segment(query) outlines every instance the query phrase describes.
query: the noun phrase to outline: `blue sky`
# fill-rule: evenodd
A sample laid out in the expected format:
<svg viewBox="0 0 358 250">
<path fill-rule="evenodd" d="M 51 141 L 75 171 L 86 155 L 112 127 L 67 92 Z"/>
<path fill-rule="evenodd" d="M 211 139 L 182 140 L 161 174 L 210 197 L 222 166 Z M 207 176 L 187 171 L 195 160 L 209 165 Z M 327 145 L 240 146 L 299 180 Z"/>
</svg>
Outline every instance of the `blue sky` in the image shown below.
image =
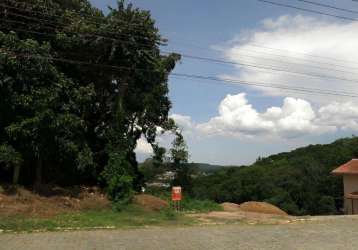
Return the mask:
<svg viewBox="0 0 358 250">
<path fill-rule="evenodd" d="M 270 5 L 253 0 L 227 0 L 224 5 L 221 1 L 157 0 L 153 1 L 133 0 L 134 6 L 150 11 L 162 35 L 169 40 L 168 46 L 163 49 L 181 53 L 260 65 L 268 65 L 287 70 L 327 75 L 338 78 L 354 78 L 355 68 L 352 61 L 358 62 L 358 58 L 352 58 L 352 53 L 358 50 L 358 37 L 351 34 L 356 32 L 355 23 Z M 353 135 L 358 129 L 358 112 L 355 100 L 348 98 L 312 95 L 231 84 L 199 80 L 170 78 L 170 97 L 173 103 L 172 115 L 182 127 L 189 147 L 192 161 L 231 165 L 247 164 L 253 162 L 257 157 L 290 150 L 304 145 L 330 142 L 340 137 Z M 358 89 L 353 83 L 334 80 L 312 79 L 306 76 L 254 70 L 249 68 L 205 62 L 184 58 L 174 71 L 180 73 L 240 79 L 248 81 L 283 83 L 290 86 L 311 87 L 322 89 L 343 90 L 350 93 Z M 297 1 L 275 0 L 280 2 L 340 15 L 351 16 L 347 13 L 320 8 Z M 358 4 L 348 0 L 340 1 L 324 1 L 324 3 L 350 9 L 358 9 Z M 95 6 L 105 11 L 108 5 L 115 6 L 116 0 L 90 0 Z M 140 158 L 146 157 L 148 153 L 145 148 L 138 151 Z M 258 44 L 272 49 L 254 48 Z M 325 72 L 316 66 L 330 68 Z M 348 72 L 347 67 L 351 67 L 349 73 L 340 73 L 343 69 Z M 169 144 L 163 138 L 163 143 Z M 338 60 L 327 59 L 332 57 Z"/>
</svg>

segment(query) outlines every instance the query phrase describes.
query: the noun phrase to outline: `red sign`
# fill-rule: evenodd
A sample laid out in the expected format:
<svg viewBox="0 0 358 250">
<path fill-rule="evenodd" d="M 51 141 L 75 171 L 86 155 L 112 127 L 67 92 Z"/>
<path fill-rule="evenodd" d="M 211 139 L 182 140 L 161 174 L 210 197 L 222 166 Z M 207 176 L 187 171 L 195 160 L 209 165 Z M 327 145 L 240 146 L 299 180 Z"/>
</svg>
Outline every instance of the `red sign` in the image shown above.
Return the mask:
<svg viewBox="0 0 358 250">
<path fill-rule="evenodd" d="M 182 188 L 179 186 L 175 186 L 177 187 L 173 187 L 172 190 L 172 201 L 181 201 L 182 199 Z"/>
</svg>

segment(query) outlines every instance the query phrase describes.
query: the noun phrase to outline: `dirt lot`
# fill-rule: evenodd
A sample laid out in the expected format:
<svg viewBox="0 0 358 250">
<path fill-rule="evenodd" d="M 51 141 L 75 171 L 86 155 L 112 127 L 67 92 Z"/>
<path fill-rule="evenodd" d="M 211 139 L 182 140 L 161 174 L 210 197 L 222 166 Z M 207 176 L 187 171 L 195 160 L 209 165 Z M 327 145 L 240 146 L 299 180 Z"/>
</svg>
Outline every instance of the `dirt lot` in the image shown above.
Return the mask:
<svg viewBox="0 0 358 250">
<path fill-rule="evenodd" d="M 18 188 L 15 190 L 10 188 L 4 192 L 0 194 L 0 214 L 3 216 L 10 216 L 19 215 L 43 217 L 50 217 L 61 213 L 92 209 L 99 209 L 109 207 L 110 203 L 103 193 L 96 187 L 87 187 L 81 186 L 65 189 L 54 186 L 43 187 L 43 190 L 38 193 L 34 193 L 27 189 L 22 188 Z"/>
<path fill-rule="evenodd" d="M 268 214 L 248 212 L 244 211 L 214 211 L 212 212 L 206 213 L 188 214 L 187 216 L 197 219 L 202 225 L 215 225 L 235 223 L 241 222 L 252 225 L 255 224 L 285 224 L 292 223 L 303 219 L 292 216 L 285 216 Z"/>
<path fill-rule="evenodd" d="M 350 250 L 358 249 L 358 216 L 339 216 L 337 217 L 313 217 L 307 221 L 298 221 L 294 223 L 281 225 L 250 225 L 244 224 L 173 228 L 153 228 L 133 230 L 114 230 L 62 232 L 23 234 L 0 234 L 0 249 L 12 250 L 34 250 L 55 249 L 82 250 L 127 249 L 134 250 L 138 249 L 155 250 L 159 249 L 174 250 L 184 249 L 189 250 L 233 249 L 248 250 L 256 249 L 295 250 L 335 250 L 339 249 Z"/>
</svg>

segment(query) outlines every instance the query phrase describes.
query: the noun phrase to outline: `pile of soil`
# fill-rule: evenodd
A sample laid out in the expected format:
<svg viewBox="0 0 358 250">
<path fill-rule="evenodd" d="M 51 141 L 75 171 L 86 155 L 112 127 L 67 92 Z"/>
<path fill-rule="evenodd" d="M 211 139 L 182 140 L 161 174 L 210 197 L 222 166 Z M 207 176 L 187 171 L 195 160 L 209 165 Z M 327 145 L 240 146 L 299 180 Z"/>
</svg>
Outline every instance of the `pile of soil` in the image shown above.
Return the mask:
<svg viewBox="0 0 358 250">
<path fill-rule="evenodd" d="M 36 193 L 31 190 L 19 187 L 15 189 L 10 189 L 6 190 L 0 194 L 0 215 L 5 216 L 24 215 L 28 216 L 49 217 L 62 213 L 93 209 L 101 209 L 110 207 L 110 202 L 102 192 L 96 187 L 77 187 L 65 189 L 56 186 L 50 187 L 42 188 L 47 191 L 41 192 L 42 191 Z"/>
<path fill-rule="evenodd" d="M 133 200 L 133 203 L 142 207 L 145 209 L 153 211 L 159 211 L 163 209 L 168 208 L 169 206 L 168 202 L 157 197 L 151 195 L 145 194 L 139 194 L 141 195 L 136 195 Z"/>
<path fill-rule="evenodd" d="M 250 201 L 240 204 L 240 206 L 239 206 L 241 211 L 250 212 L 267 214 L 276 215 L 282 215 L 284 216 L 289 215 L 286 212 L 275 206 L 271 204 L 264 202 L 260 202 Z"/>
<path fill-rule="evenodd" d="M 221 203 L 220 205 L 223 209 L 225 211 L 229 212 L 233 212 L 240 211 L 240 206 L 238 204 L 234 203 L 224 202 L 226 203 Z"/>
</svg>

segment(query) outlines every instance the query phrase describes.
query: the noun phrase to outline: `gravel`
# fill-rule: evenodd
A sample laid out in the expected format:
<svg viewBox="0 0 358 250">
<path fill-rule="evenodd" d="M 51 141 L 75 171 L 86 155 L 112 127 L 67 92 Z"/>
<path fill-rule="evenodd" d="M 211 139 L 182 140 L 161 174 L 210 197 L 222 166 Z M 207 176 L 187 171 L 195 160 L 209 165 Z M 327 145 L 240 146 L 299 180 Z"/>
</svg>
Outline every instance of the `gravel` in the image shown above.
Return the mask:
<svg viewBox="0 0 358 250">
<path fill-rule="evenodd" d="M 23 234 L 0 234 L 0 249 L 9 250 L 14 249 L 19 250 L 23 249 L 30 250 L 55 249 L 80 250 L 124 249 L 133 250 L 139 249 L 152 250 L 158 250 L 162 249 L 169 250 L 186 249 L 184 250 L 211 249 L 238 249 L 242 250 L 251 249 L 286 249 L 293 250 L 312 249 L 333 250 L 342 249 L 346 250 L 353 249 L 358 249 L 358 216 L 343 217 L 323 217 L 309 221 L 283 225 L 248 225 L 244 224 L 188 227 L 178 228 L 173 227 L 126 230 L 108 230 L 63 232 L 54 232 Z"/>
</svg>

